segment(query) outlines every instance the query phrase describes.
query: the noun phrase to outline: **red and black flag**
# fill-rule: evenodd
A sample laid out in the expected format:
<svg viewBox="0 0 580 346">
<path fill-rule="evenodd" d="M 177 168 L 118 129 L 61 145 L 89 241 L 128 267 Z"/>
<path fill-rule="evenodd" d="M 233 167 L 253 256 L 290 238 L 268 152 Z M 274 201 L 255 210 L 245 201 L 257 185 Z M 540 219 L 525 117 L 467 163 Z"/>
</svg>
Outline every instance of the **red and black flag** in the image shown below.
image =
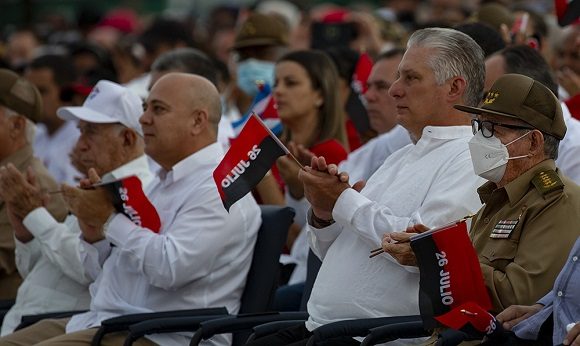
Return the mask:
<svg viewBox="0 0 580 346">
<path fill-rule="evenodd" d="M 478 257 L 469 238 L 465 220 L 460 221 L 411 237 L 411 246 L 416 256 L 420 272 L 419 306 L 425 328 L 432 328 L 444 326 L 470 333 L 476 332 L 486 334 L 491 334 L 499 329 L 500 325 L 488 311 L 492 308 L 491 302 L 484 283 Z"/>
<path fill-rule="evenodd" d="M 108 189 L 111 193 L 113 200 L 113 205 L 117 212 L 124 214 L 134 223 L 139 226 L 146 228 L 158 234 L 161 227 L 161 223 L 160 218 L 155 208 L 143 191 L 140 179 L 136 176 L 130 176 L 118 180 L 94 185 L 95 186 L 101 186 Z"/>
<path fill-rule="evenodd" d="M 373 66 L 373 62 L 369 55 L 365 52 L 360 54 L 352 76 L 351 88 L 359 95 L 363 95 L 367 90 L 367 81 L 370 75 Z"/>
<path fill-rule="evenodd" d="M 239 135 L 232 143 L 228 151 L 213 173 L 214 179 L 224 206 L 228 210 L 238 200 L 244 196 L 256 186 L 271 168 L 278 157 L 288 153 L 288 151 L 285 147 L 260 119 L 254 112 L 247 121 Z"/>
<path fill-rule="evenodd" d="M 580 0 L 555 0 L 554 4 L 555 4 L 556 13 L 558 20 L 558 24 L 561 26 L 566 26 L 572 24 L 580 24 Z"/>
</svg>

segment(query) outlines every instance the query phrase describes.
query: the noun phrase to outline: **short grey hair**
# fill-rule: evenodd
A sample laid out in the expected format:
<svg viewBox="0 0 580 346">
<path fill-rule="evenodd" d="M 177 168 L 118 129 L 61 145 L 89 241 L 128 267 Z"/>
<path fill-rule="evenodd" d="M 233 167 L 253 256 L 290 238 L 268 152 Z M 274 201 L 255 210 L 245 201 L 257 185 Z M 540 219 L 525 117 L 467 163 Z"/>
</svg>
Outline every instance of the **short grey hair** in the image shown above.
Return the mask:
<svg viewBox="0 0 580 346">
<path fill-rule="evenodd" d="M 454 29 L 442 28 L 426 28 L 415 31 L 409 39 L 407 45 L 407 49 L 415 46 L 436 49 L 438 53 L 431 56 L 427 62 L 434 73 L 437 82 L 440 86 L 447 80 L 453 77 L 460 76 L 464 78 L 467 84 L 463 99 L 464 105 L 473 106 L 478 106 L 482 99 L 485 79 L 485 74 L 484 53 L 482 49 L 472 38 L 465 34 Z"/>
<path fill-rule="evenodd" d="M 555 160 L 558 158 L 558 152 L 560 141 L 555 137 L 546 133 L 542 132 L 542 133 L 544 137 L 544 153 L 546 157 Z"/>
<path fill-rule="evenodd" d="M 19 114 L 19 113 L 5 106 L 2 106 L 4 110 L 4 114 L 6 118 L 9 118 L 20 115 Z"/>
</svg>

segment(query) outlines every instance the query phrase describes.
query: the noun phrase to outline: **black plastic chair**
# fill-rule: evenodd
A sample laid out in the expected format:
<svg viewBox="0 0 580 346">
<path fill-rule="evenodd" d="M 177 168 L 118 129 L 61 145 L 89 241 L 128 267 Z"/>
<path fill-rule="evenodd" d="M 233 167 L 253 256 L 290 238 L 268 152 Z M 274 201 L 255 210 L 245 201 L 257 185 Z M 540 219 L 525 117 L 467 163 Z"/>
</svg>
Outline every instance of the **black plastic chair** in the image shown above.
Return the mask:
<svg viewBox="0 0 580 346">
<path fill-rule="evenodd" d="M 378 318 L 347 320 L 333 323 L 325 325 L 315 330 L 307 345 L 312 346 L 317 345 L 318 342 L 327 341 L 332 338 L 348 336 L 355 337 L 365 337 L 361 344 L 365 346 L 380 344 L 400 339 L 411 339 L 428 337 L 432 335 L 433 331 L 425 328 L 420 315 L 402 316 Z M 455 346 L 465 341 L 474 340 L 481 340 L 482 336 L 451 329 L 445 329 L 439 333 L 438 346 Z"/>
<path fill-rule="evenodd" d="M 194 316 L 198 318 L 200 322 L 209 319 L 221 317 L 228 315 L 228 310 L 224 307 L 220 307 L 218 308 L 212 308 L 185 310 L 178 310 L 161 312 L 133 314 L 125 315 L 102 321 L 101 325 L 94 337 L 91 344 L 96 346 L 100 345 L 102 339 L 105 335 L 110 333 L 129 330 L 130 326 L 137 323 L 154 319 L 158 319 L 182 317 L 189 317 Z M 139 338 L 130 334 L 129 335 L 125 343 L 132 344 L 133 341 Z"/>
<path fill-rule="evenodd" d="M 312 250 L 309 250 L 307 261 L 307 274 L 300 308 L 303 312 L 307 310 L 307 304 L 310 297 L 313 286 L 322 263 L 320 259 L 316 256 Z"/>
<path fill-rule="evenodd" d="M 268 322 L 275 318 L 278 321 L 292 321 L 295 323 L 304 323 L 308 316 L 306 312 L 300 311 L 295 312 L 277 312 L 258 314 L 248 314 L 217 319 L 200 323 L 199 327 L 195 332 L 189 346 L 197 346 L 202 340 L 206 340 L 217 334 L 243 332 L 245 336 L 242 340 L 235 341 L 232 345 L 236 346 L 245 344 L 250 336 L 249 331 L 254 327 Z"/>
<path fill-rule="evenodd" d="M 399 339 L 414 338 L 431 335 L 431 333 L 423 328 L 423 324 L 422 321 L 411 321 L 413 322 L 399 323 L 395 323 L 370 329 L 368 334 L 361 343 L 361 346 L 369 346 L 388 342 Z"/>
<path fill-rule="evenodd" d="M 20 324 L 15 328 L 15 331 L 25 328 L 45 319 L 57 319 L 61 318 L 72 317 L 73 315 L 83 313 L 88 310 L 80 310 L 78 311 L 65 311 L 45 313 L 44 314 L 26 315 L 22 316 Z"/>
<path fill-rule="evenodd" d="M 416 315 L 406 316 L 385 317 L 347 320 L 326 324 L 314 330 L 312 335 L 309 340 L 307 345 L 312 346 L 316 345 L 320 342 L 326 341 L 330 339 L 341 337 L 364 337 L 368 335 L 370 331 L 370 329 L 390 324 L 412 322 L 421 322 L 421 317 Z"/>
<path fill-rule="evenodd" d="M 300 325 L 298 324 L 304 323 L 307 316 L 305 318 L 293 320 L 289 320 L 268 322 L 263 324 L 257 325 L 252 328 L 252 333 L 246 342 L 254 341 L 252 340 L 258 339 L 265 336 L 271 335 L 281 330 L 295 326 Z"/>
<path fill-rule="evenodd" d="M 207 339 L 216 334 L 251 330 L 251 334 L 247 338 L 246 342 L 268 335 L 276 333 L 280 330 L 304 323 L 308 319 L 308 315 L 306 311 L 308 300 L 318 272 L 321 265 L 320 259 L 311 251 L 309 251 L 307 263 L 307 274 L 300 306 L 301 313 L 293 312 L 276 312 L 254 316 L 253 315 L 247 316 L 240 315 L 233 319 L 215 320 L 201 324 L 193 338 L 191 345 L 196 345 L 203 339 Z"/>
<path fill-rule="evenodd" d="M 267 206 L 260 206 L 262 213 L 262 224 L 259 230 L 252 261 L 244 291 L 241 299 L 240 314 L 265 312 L 271 309 L 274 293 L 277 287 L 279 266 L 279 258 L 287 237 L 288 230 L 293 221 L 295 213 L 291 207 Z M 93 345 L 99 345 L 103 336 L 110 332 L 125 330 L 129 329 L 129 334 L 124 345 L 130 345 L 140 337 L 150 334 L 197 330 L 201 322 L 211 319 L 215 319 L 217 315 L 209 317 L 202 313 L 198 313 L 194 310 L 185 314 L 178 312 L 172 316 L 172 312 L 166 312 L 161 315 L 157 313 L 141 314 L 136 318 L 123 316 L 103 321 L 100 329 L 93 340 Z M 243 343 L 250 333 L 235 333 L 233 341 L 235 345 Z M 224 317 L 230 317 L 226 314 L 220 315 Z"/>
<path fill-rule="evenodd" d="M 307 274 L 300 306 L 300 311 L 304 312 L 301 318 L 292 319 L 293 315 L 284 311 L 270 316 L 263 324 L 255 324 L 251 327 L 252 331 L 247 341 L 249 341 L 273 334 L 281 330 L 304 323 L 308 318 L 307 309 L 307 305 L 316 277 L 321 265 L 320 259 L 310 250 L 308 255 L 307 264 Z M 244 321 L 231 321 L 230 328 L 234 329 L 237 328 L 237 324 L 244 324 Z"/>
<path fill-rule="evenodd" d="M 4 300 L 0 300 L 0 326 L 2 323 L 4 318 L 7 313 L 11 308 L 14 305 L 15 301 L 14 299 L 8 299 Z"/>
</svg>

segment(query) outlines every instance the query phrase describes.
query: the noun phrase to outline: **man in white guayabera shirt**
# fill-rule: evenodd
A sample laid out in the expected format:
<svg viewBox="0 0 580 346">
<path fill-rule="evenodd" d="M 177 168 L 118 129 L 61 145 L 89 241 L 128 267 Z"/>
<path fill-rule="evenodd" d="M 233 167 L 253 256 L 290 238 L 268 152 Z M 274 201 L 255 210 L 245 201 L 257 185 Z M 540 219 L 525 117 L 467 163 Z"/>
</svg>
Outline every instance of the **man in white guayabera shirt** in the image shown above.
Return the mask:
<svg viewBox="0 0 580 346">
<path fill-rule="evenodd" d="M 70 214 L 63 223 L 57 222 L 43 205 L 42 195 L 35 186 L 28 183 L 22 174 L 8 170 L 2 174 L 3 191 L 16 197 L 9 205 L 11 209 L 19 214 L 12 218 L 16 245 L 16 261 L 17 267 L 24 280 L 19 289 L 15 304 L 6 315 L 2 327 L 2 336 L 11 333 L 19 324 L 22 316 L 49 312 L 88 309 L 90 301 L 89 285 L 94 279 L 85 273 L 83 262 L 91 258 L 81 244 L 83 242 L 77 218 Z M 146 186 L 154 179 L 148 168 L 144 147 L 143 133 L 139 121 L 142 110 L 142 100 L 123 86 L 107 81 L 99 81 L 82 107 L 63 107 L 56 112 L 62 119 L 78 121 L 80 135 L 75 146 L 72 161 L 78 170 L 86 174 L 88 168 L 93 168 L 106 180 L 112 180 L 136 174 Z"/>
<path fill-rule="evenodd" d="M 399 123 L 407 129 L 413 142 L 389 156 L 365 185 L 358 182 L 351 187 L 345 180 L 346 174 L 338 175 L 337 166 L 326 166 L 324 158 L 313 158 L 311 166 L 299 172 L 311 207 L 308 216 L 308 235 L 311 248 L 323 261 L 308 302 L 309 320 L 304 324 L 258 340 L 250 345 L 303 345 L 316 327 L 340 320 L 349 319 L 419 314 L 418 299 L 419 274 L 416 269 L 400 265 L 394 258 L 384 254 L 369 260 L 369 250 L 380 246 L 383 234 L 404 229 L 420 220 L 431 226 L 441 225 L 477 211 L 481 205 L 475 190 L 484 181 L 474 174 L 468 147 L 472 134 L 469 116 L 452 108 L 455 103 L 478 105 L 481 100 L 485 75 L 482 49 L 470 37 L 452 29 L 431 28 L 416 31 L 411 37 L 398 70 L 398 77 L 388 91 L 395 99 Z M 332 345 L 357 345 L 361 343 L 349 337 L 332 340 Z"/>
<path fill-rule="evenodd" d="M 167 310 L 225 306 L 232 314 L 238 311 L 242 292 L 250 265 L 260 220 L 260 210 L 252 196 L 247 195 L 230 208 L 229 214 L 224 208 L 211 174 L 224 155 L 221 146 L 216 140 L 221 111 L 218 90 L 205 78 L 185 73 L 169 73 L 156 82 L 144 104 L 144 112 L 140 119 L 145 139 L 145 152 L 161 166 L 158 176 L 149 187 L 146 193 L 160 216 L 161 227 L 158 233 L 135 224 L 122 214 L 116 213 L 105 190 L 101 188 L 86 190 L 63 185 L 65 199 L 71 210 L 82 223 L 83 247 L 102 266 L 84 267 L 96 280 L 90 287 L 91 303 L 89 312 L 66 319 L 44 321 L 0 339 L 0 343 L 58 345 L 64 344 L 89 345 L 101 321 L 119 315 Z M 187 345 L 190 338 L 181 334 L 148 335 L 139 340 L 136 345 Z M 127 333 L 114 333 L 103 338 L 104 345 L 121 345 Z M 226 336 L 218 336 L 206 344 L 226 346 L 230 342 Z M 98 177 L 91 173 L 90 182 L 98 181 Z"/>
</svg>

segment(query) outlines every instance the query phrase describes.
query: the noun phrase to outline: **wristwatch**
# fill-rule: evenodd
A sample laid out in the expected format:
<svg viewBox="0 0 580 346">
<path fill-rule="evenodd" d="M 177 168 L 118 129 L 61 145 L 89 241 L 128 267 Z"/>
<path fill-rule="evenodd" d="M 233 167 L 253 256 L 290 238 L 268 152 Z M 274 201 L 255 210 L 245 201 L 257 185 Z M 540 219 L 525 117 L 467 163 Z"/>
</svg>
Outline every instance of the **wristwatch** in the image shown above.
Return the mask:
<svg viewBox="0 0 580 346">
<path fill-rule="evenodd" d="M 328 220 L 317 217 L 313 212 L 311 208 L 309 211 L 309 222 L 313 227 L 318 228 L 324 228 L 329 226 L 336 222 L 332 218 Z"/>
</svg>

